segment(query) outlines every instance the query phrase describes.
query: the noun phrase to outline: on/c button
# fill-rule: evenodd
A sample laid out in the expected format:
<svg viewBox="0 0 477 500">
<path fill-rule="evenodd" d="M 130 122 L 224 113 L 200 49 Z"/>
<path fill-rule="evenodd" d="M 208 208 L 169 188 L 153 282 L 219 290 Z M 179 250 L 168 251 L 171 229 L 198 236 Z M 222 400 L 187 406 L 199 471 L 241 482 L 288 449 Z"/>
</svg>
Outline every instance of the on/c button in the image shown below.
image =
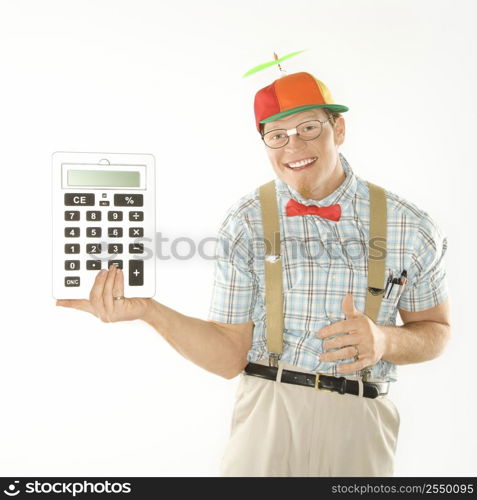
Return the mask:
<svg viewBox="0 0 477 500">
<path fill-rule="evenodd" d="M 65 287 L 79 287 L 80 285 L 80 277 L 65 277 Z"/>
</svg>

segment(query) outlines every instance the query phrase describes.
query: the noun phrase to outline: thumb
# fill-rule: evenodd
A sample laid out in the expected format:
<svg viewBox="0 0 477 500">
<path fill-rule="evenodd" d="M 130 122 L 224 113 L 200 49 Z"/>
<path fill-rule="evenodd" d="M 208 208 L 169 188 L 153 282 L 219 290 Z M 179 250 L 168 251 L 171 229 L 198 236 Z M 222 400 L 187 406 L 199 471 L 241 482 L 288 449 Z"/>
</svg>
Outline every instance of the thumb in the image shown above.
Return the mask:
<svg viewBox="0 0 477 500">
<path fill-rule="evenodd" d="M 94 310 L 89 300 L 81 299 L 62 299 L 56 301 L 56 306 L 68 307 L 71 308 L 80 310 L 94 314 Z"/>
<path fill-rule="evenodd" d="M 354 298 L 352 294 L 348 292 L 343 299 L 342 304 L 342 310 L 345 315 L 346 319 L 349 319 L 354 318 L 360 315 L 360 313 L 356 308 L 354 302 Z"/>
</svg>

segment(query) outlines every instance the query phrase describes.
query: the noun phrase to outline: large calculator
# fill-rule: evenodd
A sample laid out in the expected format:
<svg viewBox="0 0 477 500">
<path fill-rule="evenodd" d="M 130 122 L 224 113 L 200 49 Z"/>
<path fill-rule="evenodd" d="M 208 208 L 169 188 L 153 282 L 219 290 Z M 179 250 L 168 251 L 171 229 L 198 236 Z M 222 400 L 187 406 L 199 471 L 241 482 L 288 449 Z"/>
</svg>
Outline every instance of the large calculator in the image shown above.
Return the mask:
<svg viewBox="0 0 477 500">
<path fill-rule="evenodd" d="M 112 263 L 124 270 L 125 297 L 152 297 L 155 293 L 155 156 L 147 154 L 97 153 L 56 152 L 52 156 L 52 202 L 53 236 L 52 242 L 53 294 L 54 299 L 87 299 L 99 269 L 108 269 Z"/>
</svg>

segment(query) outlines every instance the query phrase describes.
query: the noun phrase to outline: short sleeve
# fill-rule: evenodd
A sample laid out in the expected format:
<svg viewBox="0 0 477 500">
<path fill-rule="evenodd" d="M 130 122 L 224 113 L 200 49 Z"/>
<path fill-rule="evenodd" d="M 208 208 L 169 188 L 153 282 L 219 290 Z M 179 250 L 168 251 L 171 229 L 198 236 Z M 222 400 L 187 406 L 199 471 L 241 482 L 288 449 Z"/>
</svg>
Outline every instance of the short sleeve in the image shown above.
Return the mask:
<svg viewBox="0 0 477 500">
<path fill-rule="evenodd" d="M 445 265 L 446 261 L 447 239 L 440 229 L 430 217 L 426 215 L 423 219 L 417 232 L 416 243 L 408 276 L 408 282 L 399 300 L 397 307 L 406 310 L 416 312 L 435 307 L 446 300 L 448 296 Z"/>
<path fill-rule="evenodd" d="M 213 288 L 208 320 L 226 323 L 243 323 L 251 320 L 257 293 L 257 285 L 251 262 L 252 256 L 250 249 L 251 241 L 247 227 L 242 219 L 233 215 L 228 215 L 219 229 L 216 247 L 215 258 L 216 258 Z"/>
</svg>

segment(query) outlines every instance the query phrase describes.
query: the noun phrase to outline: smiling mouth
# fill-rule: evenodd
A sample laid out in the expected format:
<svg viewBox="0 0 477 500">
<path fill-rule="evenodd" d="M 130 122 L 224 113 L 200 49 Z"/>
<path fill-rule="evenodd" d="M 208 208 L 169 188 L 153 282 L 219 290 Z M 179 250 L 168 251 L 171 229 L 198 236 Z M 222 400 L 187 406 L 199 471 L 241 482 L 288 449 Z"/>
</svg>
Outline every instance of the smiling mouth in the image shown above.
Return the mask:
<svg viewBox="0 0 477 500">
<path fill-rule="evenodd" d="M 318 158 L 316 157 L 310 157 L 312 158 L 308 158 L 295 162 L 285 163 L 285 165 L 288 169 L 296 171 L 300 171 L 305 169 L 309 167 L 315 163 Z"/>
</svg>

